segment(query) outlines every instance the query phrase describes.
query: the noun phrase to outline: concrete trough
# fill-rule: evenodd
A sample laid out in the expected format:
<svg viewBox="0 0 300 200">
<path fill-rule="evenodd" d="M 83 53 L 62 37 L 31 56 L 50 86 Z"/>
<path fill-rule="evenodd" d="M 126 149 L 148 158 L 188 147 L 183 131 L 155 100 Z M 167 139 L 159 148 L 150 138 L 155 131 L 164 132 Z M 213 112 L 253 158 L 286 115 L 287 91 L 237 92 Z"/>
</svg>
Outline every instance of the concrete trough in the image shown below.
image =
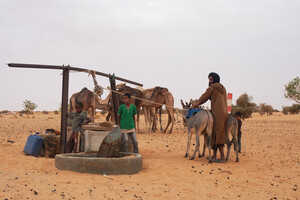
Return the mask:
<svg viewBox="0 0 300 200">
<path fill-rule="evenodd" d="M 138 154 L 131 153 L 119 158 L 101 158 L 96 156 L 96 153 L 71 153 L 67 154 L 57 154 L 55 158 L 55 165 L 57 169 L 63 170 L 76 171 L 74 172 L 86 173 L 99 174 L 114 175 L 129 174 L 127 175 L 138 173 L 142 168 L 142 155 Z"/>
</svg>

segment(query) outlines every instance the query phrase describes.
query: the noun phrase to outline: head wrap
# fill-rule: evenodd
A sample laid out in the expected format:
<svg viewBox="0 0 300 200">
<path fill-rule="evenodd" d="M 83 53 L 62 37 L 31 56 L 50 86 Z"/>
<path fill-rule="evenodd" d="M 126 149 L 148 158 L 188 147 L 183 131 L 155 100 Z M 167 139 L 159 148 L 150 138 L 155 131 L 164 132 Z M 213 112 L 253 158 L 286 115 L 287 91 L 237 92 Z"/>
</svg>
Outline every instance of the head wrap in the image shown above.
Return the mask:
<svg viewBox="0 0 300 200">
<path fill-rule="evenodd" d="M 213 83 L 220 83 L 220 77 L 217 73 L 213 72 L 211 72 L 208 76 L 208 77 L 212 77 L 213 79 Z"/>
</svg>

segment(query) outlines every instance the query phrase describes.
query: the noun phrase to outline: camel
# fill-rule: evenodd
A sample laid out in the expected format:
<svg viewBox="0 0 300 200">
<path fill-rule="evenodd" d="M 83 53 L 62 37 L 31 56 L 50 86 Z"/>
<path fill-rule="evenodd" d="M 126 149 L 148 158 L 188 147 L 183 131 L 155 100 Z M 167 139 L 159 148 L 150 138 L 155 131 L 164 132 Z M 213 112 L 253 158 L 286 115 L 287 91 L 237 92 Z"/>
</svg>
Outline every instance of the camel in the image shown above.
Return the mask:
<svg viewBox="0 0 300 200">
<path fill-rule="evenodd" d="M 151 133 L 153 130 L 152 123 L 153 123 L 152 119 L 154 118 L 152 117 L 154 114 L 154 108 L 155 108 L 153 103 L 146 101 L 142 101 L 142 108 L 144 115 L 146 127 L 146 130 Z M 146 99 L 150 100 L 151 97 L 154 90 L 154 88 L 150 88 L 152 89 L 144 89 L 146 90 L 138 89 L 141 90 L 143 94 L 143 98 Z"/>
<path fill-rule="evenodd" d="M 110 94 L 105 98 L 107 99 L 102 100 L 93 92 L 87 89 L 88 88 L 83 88 L 80 92 L 73 94 L 70 99 L 70 112 L 74 112 L 75 110 L 75 106 L 77 102 L 81 102 L 83 105 L 83 111 L 87 111 L 88 112 L 91 119 L 91 122 L 94 122 L 95 116 L 95 111 L 96 109 L 103 110 L 108 110 L 108 103 L 111 96 L 111 94 Z"/>
<path fill-rule="evenodd" d="M 173 95 L 169 92 L 167 88 L 157 87 L 154 88 L 151 98 L 149 99 L 159 104 L 154 104 L 155 110 L 153 118 L 153 125 L 155 130 L 156 128 L 157 114 L 161 109 L 162 105 L 165 105 L 168 113 L 168 122 L 166 127 L 164 131 L 164 133 L 166 133 L 171 123 L 171 127 L 168 133 L 172 133 L 173 127 L 175 122 L 174 111 L 174 99 Z M 160 126 L 162 130 L 161 119 L 160 117 L 160 119 Z M 161 115 L 161 110 L 160 113 Z"/>
<path fill-rule="evenodd" d="M 95 72 L 92 71 L 88 74 L 92 75 L 93 80 L 95 87 L 93 92 L 87 89 L 88 88 L 83 88 L 80 92 L 73 94 L 70 99 L 70 112 L 76 111 L 75 110 L 76 101 L 77 102 L 81 102 L 83 105 L 83 111 L 88 111 L 90 118 L 91 118 L 91 122 L 94 122 L 95 115 L 95 111 L 96 109 L 108 111 L 109 109 L 109 101 L 112 95 L 110 92 L 107 97 L 103 100 L 102 101 L 101 97 L 103 93 L 103 89 L 102 87 L 98 85 L 95 75 Z M 125 84 L 121 83 L 116 86 L 116 88 L 122 87 Z"/>
</svg>

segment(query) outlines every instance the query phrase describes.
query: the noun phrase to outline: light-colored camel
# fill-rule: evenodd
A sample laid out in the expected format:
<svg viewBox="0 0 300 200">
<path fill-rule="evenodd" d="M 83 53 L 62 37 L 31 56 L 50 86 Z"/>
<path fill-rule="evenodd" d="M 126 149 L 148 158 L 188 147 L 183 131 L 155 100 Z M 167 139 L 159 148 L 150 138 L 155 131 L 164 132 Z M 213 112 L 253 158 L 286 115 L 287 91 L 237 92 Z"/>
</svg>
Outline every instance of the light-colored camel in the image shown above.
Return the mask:
<svg viewBox="0 0 300 200">
<path fill-rule="evenodd" d="M 141 104 L 144 115 L 146 127 L 146 129 L 148 132 L 152 132 L 153 117 L 155 109 L 154 104 L 148 101 L 142 101 L 142 104 Z M 154 90 L 154 88 L 146 89 L 136 88 L 143 92 L 143 98 L 147 100 L 151 100 L 150 99 Z"/>
<path fill-rule="evenodd" d="M 174 111 L 174 99 L 173 95 L 169 92 L 167 88 L 157 87 L 154 88 L 151 98 L 150 99 L 150 100 L 155 102 L 158 103 L 154 105 L 155 109 L 154 115 L 153 118 L 153 122 L 154 130 L 156 127 L 157 118 L 157 114 L 161 109 L 163 104 L 164 106 L 165 104 L 168 115 L 168 122 L 166 127 L 164 131 L 166 133 L 171 123 L 171 127 L 168 133 L 172 133 L 173 127 L 175 122 Z M 162 128 L 161 121 L 160 119 L 160 125 L 162 130 Z"/>
<path fill-rule="evenodd" d="M 91 91 L 86 88 L 83 88 L 80 92 L 73 94 L 70 99 L 70 112 L 75 112 L 76 109 L 75 108 L 77 102 L 78 102 L 82 103 L 83 107 L 83 111 L 87 111 L 88 112 L 92 122 L 94 122 L 95 116 L 95 111 L 96 109 L 103 110 L 107 111 L 109 109 L 108 104 L 111 94 L 110 94 L 103 100 L 98 97 L 95 93 Z"/>
</svg>

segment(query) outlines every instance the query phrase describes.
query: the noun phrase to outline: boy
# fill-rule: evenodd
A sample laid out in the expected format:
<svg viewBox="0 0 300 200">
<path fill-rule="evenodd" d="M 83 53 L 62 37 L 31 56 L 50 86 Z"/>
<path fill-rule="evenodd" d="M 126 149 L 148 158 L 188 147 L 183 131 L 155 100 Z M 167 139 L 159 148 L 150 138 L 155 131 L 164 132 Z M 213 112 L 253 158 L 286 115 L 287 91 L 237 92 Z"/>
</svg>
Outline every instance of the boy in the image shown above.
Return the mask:
<svg viewBox="0 0 300 200">
<path fill-rule="evenodd" d="M 86 112 L 82 112 L 83 106 L 84 105 L 80 102 L 76 102 L 75 109 L 76 109 L 76 113 L 71 113 L 72 127 L 72 133 L 71 137 L 69 141 L 68 148 L 69 149 L 68 152 L 74 152 L 74 153 L 78 152 L 77 148 L 78 144 L 78 139 L 79 133 L 82 133 L 83 131 L 81 127 L 82 124 L 86 124 L 90 122 L 90 120 L 87 116 L 87 114 Z"/>
<path fill-rule="evenodd" d="M 122 98 L 124 104 L 120 105 L 118 112 L 119 119 L 120 123 L 120 127 L 121 131 L 124 135 L 125 141 L 126 142 L 125 147 L 125 148 L 128 153 L 128 136 L 129 136 L 134 146 L 134 153 L 138 153 L 138 143 L 136 139 L 135 126 L 135 116 L 137 113 L 136 107 L 135 105 L 130 103 L 131 99 L 131 95 L 127 93 L 123 96 L 123 100 Z"/>
<path fill-rule="evenodd" d="M 242 114 L 241 112 L 237 112 L 236 111 L 235 116 L 238 122 L 238 143 L 239 147 L 238 150 L 240 154 L 241 152 L 241 137 L 242 133 L 241 131 L 242 123 L 241 118 Z"/>
</svg>

